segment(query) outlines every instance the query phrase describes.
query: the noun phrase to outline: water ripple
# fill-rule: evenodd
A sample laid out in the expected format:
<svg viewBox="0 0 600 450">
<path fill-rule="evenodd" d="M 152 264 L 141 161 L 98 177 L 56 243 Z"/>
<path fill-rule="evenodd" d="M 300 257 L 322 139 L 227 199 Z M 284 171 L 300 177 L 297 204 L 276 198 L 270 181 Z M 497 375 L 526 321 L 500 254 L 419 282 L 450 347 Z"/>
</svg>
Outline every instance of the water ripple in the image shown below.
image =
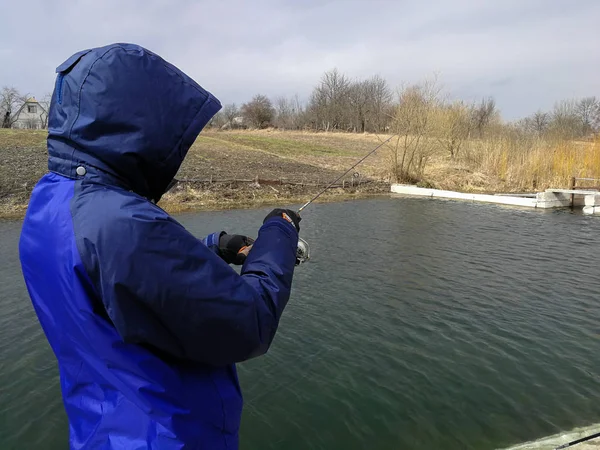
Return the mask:
<svg viewBox="0 0 600 450">
<path fill-rule="evenodd" d="M 600 235 L 600 219 L 559 212 L 539 212 L 494 206 L 418 199 L 396 199 L 316 205 L 304 215 L 303 236 L 312 244 L 313 261 L 297 269 L 293 295 L 270 353 L 238 366 L 246 403 L 241 433 L 241 449 L 497 449 L 532 441 L 522 448 L 547 448 L 590 429 L 577 429 L 600 421 L 600 327 L 598 250 L 591 238 Z M 19 224 L 0 224 L 0 251 L 9 263 L 0 266 L 0 294 L 3 310 L 0 321 L 0 448 L 64 448 L 66 429 L 54 359 L 34 315 L 19 274 L 16 247 Z M 240 224 L 240 232 L 251 233 L 267 211 L 259 210 L 185 215 L 180 220 L 199 236 L 221 228 L 223 221 Z M 555 434 L 550 440 L 537 440 Z"/>
</svg>

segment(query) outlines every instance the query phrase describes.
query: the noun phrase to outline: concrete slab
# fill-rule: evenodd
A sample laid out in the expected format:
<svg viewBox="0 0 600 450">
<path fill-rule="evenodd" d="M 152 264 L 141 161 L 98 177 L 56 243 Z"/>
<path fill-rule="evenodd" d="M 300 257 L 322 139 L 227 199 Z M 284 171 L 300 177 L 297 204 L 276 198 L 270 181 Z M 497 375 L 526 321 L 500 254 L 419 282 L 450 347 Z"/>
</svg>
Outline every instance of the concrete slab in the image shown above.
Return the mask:
<svg viewBox="0 0 600 450">
<path fill-rule="evenodd" d="M 483 202 L 545 209 L 554 208 L 581 207 L 585 206 L 584 213 L 589 214 L 600 214 L 600 192 L 580 190 L 556 189 L 549 189 L 543 192 L 530 196 L 530 194 L 519 194 L 512 196 L 509 194 L 501 195 L 497 194 L 493 195 L 482 194 L 464 193 L 444 190 L 421 188 L 412 185 L 392 184 L 391 189 L 392 193 L 405 195 L 462 200 L 474 202 Z"/>
<path fill-rule="evenodd" d="M 571 189 L 546 189 L 545 193 L 546 192 L 555 193 L 571 194 L 586 195 L 593 194 L 595 193 L 600 194 L 599 190 Z"/>
<path fill-rule="evenodd" d="M 556 208 L 567 207 L 571 206 L 571 195 L 565 193 L 547 192 L 537 193 L 536 200 L 536 207 L 545 209 L 550 208 Z"/>
<path fill-rule="evenodd" d="M 476 194 L 442 190 L 422 188 L 410 185 L 392 184 L 391 191 L 398 194 L 422 196 L 436 198 L 442 198 L 462 200 L 477 202 L 483 202 L 519 206 L 532 207 L 536 207 L 537 198 L 518 197 L 502 196 L 498 195 Z"/>
<path fill-rule="evenodd" d="M 596 194 L 592 195 L 586 195 L 585 198 L 585 206 L 600 206 L 600 194 Z"/>
</svg>

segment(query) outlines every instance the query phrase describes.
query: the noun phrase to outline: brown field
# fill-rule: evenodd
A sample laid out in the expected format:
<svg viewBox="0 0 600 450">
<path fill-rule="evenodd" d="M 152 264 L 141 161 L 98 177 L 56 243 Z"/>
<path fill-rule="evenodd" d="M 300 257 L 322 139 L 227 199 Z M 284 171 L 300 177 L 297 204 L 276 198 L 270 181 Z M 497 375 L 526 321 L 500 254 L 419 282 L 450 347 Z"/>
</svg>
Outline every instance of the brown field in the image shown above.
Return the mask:
<svg viewBox="0 0 600 450">
<path fill-rule="evenodd" d="M 167 210 L 173 212 L 203 209 L 216 209 L 239 208 L 270 204 L 286 204 L 303 202 L 319 191 L 320 187 L 336 178 L 378 142 L 376 136 L 329 135 L 322 135 L 313 133 L 260 131 L 228 132 L 205 131 L 191 148 L 177 176 L 182 182 L 161 200 L 160 205 Z M 47 171 L 46 133 L 41 131 L 17 130 L 0 130 L 0 216 L 20 216 L 24 213 L 32 189 L 41 176 Z M 362 197 L 389 192 L 389 185 L 380 177 L 373 177 L 381 170 L 378 157 L 374 157 L 370 164 L 357 168 L 360 178 L 349 176 L 345 178 L 344 187 L 332 189 L 321 199 L 327 201 Z M 260 184 L 253 183 L 257 177 Z"/>
<path fill-rule="evenodd" d="M 388 137 L 387 135 L 264 130 L 258 131 L 218 131 L 206 130 L 192 147 L 177 176 L 182 182 L 162 199 L 160 205 L 170 212 L 191 210 L 241 208 L 268 204 L 281 205 L 303 202 L 319 191 L 320 187 L 338 176 L 355 162 Z M 419 182 L 438 188 L 470 192 L 492 193 L 497 192 L 534 192 L 550 187 L 567 187 L 571 177 L 600 177 L 600 142 L 522 142 L 497 138 L 466 141 L 459 157 L 453 159 L 445 152 L 431 144 L 425 170 Z M 19 216 L 23 214 L 32 188 L 46 170 L 45 132 L 21 130 L 0 130 L 0 216 Z M 391 146 L 385 145 L 344 179 L 344 185 L 329 191 L 321 200 L 327 201 L 389 193 Z"/>
</svg>

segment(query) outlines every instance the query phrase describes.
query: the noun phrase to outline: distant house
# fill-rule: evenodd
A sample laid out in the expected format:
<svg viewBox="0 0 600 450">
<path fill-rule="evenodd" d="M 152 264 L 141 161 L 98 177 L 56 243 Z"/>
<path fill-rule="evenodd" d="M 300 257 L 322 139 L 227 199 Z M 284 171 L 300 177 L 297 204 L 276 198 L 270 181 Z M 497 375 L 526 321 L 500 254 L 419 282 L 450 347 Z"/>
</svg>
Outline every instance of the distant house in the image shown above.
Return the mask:
<svg viewBox="0 0 600 450">
<path fill-rule="evenodd" d="M 233 129 L 243 129 L 247 128 L 246 122 L 243 116 L 237 116 L 223 125 L 221 128 L 222 130 Z"/>
<path fill-rule="evenodd" d="M 27 99 L 11 120 L 12 128 L 29 129 L 42 129 L 47 127 L 48 114 L 45 108 L 33 97 Z"/>
</svg>

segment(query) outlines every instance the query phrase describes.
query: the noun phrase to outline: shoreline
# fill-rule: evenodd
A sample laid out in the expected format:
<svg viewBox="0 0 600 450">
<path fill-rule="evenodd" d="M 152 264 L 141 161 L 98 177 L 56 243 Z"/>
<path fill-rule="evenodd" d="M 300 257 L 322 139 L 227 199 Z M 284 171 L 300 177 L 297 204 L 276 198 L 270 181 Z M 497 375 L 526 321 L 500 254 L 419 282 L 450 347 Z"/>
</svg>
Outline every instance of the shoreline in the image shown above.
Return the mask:
<svg viewBox="0 0 600 450">
<path fill-rule="evenodd" d="M 170 213 L 254 208 L 263 206 L 306 202 L 329 182 L 336 179 L 381 141 L 379 136 L 367 134 L 327 133 L 270 130 L 262 131 L 222 131 L 209 130 L 203 132 L 190 149 L 176 176 L 181 181 L 158 205 Z M 425 197 L 447 197 L 471 201 L 486 200 L 495 203 L 507 200 L 510 204 L 531 207 L 534 201 L 521 193 L 570 186 L 566 175 L 558 174 L 552 178 L 540 179 L 536 174 L 505 172 L 499 174 L 473 161 L 451 159 L 444 152 L 434 155 L 422 180 L 406 180 L 419 183 L 409 189 L 413 195 L 418 192 Z M 47 133 L 43 131 L 1 129 L 0 134 L 0 219 L 18 219 L 24 216 L 32 189 L 48 169 L 46 142 Z M 322 202 L 361 198 L 390 192 L 389 156 L 389 148 L 376 153 L 344 177 L 318 201 Z M 558 194 L 544 199 L 549 207 L 566 206 L 569 200 Z M 600 194 L 593 204 L 585 204 L 586 213 L 600 214 Z M 595 158 L 597 146 L 581 148 L 580 157 Z M 599 177 L 595 172 L 580 172 L 580 176 Z"/>
<path fill-rule="evenodd" d="M 183 198 L 181 193 L 167 194 L 157 205 L 171 215 L 217 211 L 255 209 L 268 206 L 281 207 L 292 204 L 303 204 L 316 194 L 312 190 L 294 195 L 277 197 L 260 193 L 254 197 L 240 196 L 236 198 L 228 198 L 226 191 L 211 192 L 206 196 L 207 192 L 194 189 L 186 189 Z M 340 193 L 337 188 L 325 193 L 314 203 L 331 203 L 374 198 L 390 197 L 389 187 L 372 192 L 368 192 L 357 190 L 351 191 L 347 189 Z M 23 220 L 28 206 L 28 202 L 0 201 L 0 220 L 7 221 L 14 221 Z"/>
</svg>

